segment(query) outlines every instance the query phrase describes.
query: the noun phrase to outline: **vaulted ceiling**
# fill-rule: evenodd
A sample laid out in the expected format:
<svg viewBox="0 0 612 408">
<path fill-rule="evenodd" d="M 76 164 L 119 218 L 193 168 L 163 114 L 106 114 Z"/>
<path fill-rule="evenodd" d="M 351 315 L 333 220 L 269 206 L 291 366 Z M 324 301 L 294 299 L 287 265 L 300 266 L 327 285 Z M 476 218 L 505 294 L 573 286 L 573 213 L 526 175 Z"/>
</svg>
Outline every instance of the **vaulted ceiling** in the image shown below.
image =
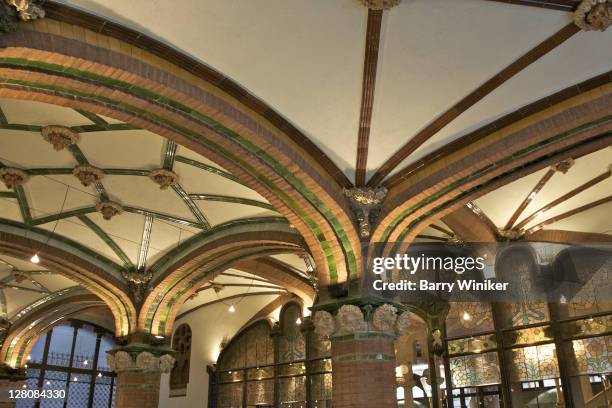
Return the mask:
<svg viewBox="0 0 612 408">
<path fill-rule="evenodd" d="M 301 233 L 306 243 L 273 249 L 262 260 L 267 267 L 276 263 L 296 282 L 294 286 L 257 273 L 257 265 L 235 265 L 195 287 L 187 275 L 171 296 L 188 298 L 178 311 L 179 317 L 207 307 L 232 304 L 258 295 L 267 306 L 299 287 L 305 300 L 313 301 L 310 258 L 302 256 L 307 245 L 326 285 L 357 277 L 362 264 L 356 220 L 341 188 L 370 186 L 390 188 L 374 239 L 401 241 L 412 227 L 416 241 L 443 241 L 465 239 L 448 216 L 469 209 L 493 238 L 527 238 L 540 230 L 612 235 L 609 125 L 612 40 L 610 33 L 581 31 L 571 20 L 578 1 L 403 0 L 388 10 L 367 9 L 360 0 L 188 0 L 180 3 L 107 0 L 67 0 L 61 3 L 46 1 L 47 19 L 33 22 L 27 40 L 13 34 L 4 50 L 0 106 L 0 165 L 24 170 L 29 180 L 14 190 L 0 183 L 0 223 L 5 231 L 19 227 L 23 237 L 37 233 L 38 242 L 69 240 L 118 268 L 143 272 L 153 264 L 171 265 L 182 248 L 230 227 L 263 220 L 281 224 L 286 235 Z M 58 271 L 25 263 L 9 254 L 0 267 L 8 314 L 72 283 L 68 280 L 45 286 L 45 277 Z M 47 126 L 60 126 L 77 136 L 77 142 L 58 151 L 41 134 Z M 573 138 L 555 128 L 560 113 L 574 109 L 560 130 L 585 122 L 602 133 Z M 77 166 L 95 166 L 102 178 L 86 186 L 72 173 Z M 105 200 L 119 204 L 122 213 L 107 220 L 96 206 Z M 163 189 L 150 176 L 158 170 L 178 177 L 173 185 Z M 32 271 L 19 289 L 13 280 L 16 269 Z M 574 159 L 565 170 L 550 169 L 569 157 Z M 257 238 L 247 237 L 244 245 L 250 250 Z M 502 143 L 526 144 L 513 150 Z M 16 299 L 10 290 L 29 293 Z M 51 65 L 53 57 L 67 65 Z M 593 99 L 593 110 L 582 107 Z"/>
<path fill-rule="evenodd" d="M 479 0 L 406 0 L 384 12 L 368 11 L 359 0 L 282 0 L 222 1 L 210 0 L 182 2 L 180 7 L 172 2 L 160 2 L 152 6 L 137 1 L 105 0 L 68 0 L 66 3 L 146 33 L 212 67 L 233 80 L 277 111 L 317 144 L 354 183 L 357 168 L 361 166 L 367 175 L 359 184 L 366 182 L 406 143 L 451 114 L 454 120 L 430 134 L 408 155 L 399 155 L 397 165 L 386 170 L 376 184 L 452 141 L 500 117 L 539 99 L 608 71 L 612 68 L 612 34 L 573 30 L 572 11 L 579 2 L 559 1 L 503 2 Z M 486 89 L 480 87 L 547 39 L 546 43 L 511 73 L 505 72 L 502 82 Z M 479 95 L 471 101 L 455 115 L 456 105 L 477 88 Z M 360 140 L 360 127 L 368 128 L 369 137 Z M 372 114 L 364 116 L 362 104 L 367 104 Z M 358 165 L 358 149 L 365 153 Z M 520 4 L 531 4 L 541 7 L 527 7 Z"/>
</svg>

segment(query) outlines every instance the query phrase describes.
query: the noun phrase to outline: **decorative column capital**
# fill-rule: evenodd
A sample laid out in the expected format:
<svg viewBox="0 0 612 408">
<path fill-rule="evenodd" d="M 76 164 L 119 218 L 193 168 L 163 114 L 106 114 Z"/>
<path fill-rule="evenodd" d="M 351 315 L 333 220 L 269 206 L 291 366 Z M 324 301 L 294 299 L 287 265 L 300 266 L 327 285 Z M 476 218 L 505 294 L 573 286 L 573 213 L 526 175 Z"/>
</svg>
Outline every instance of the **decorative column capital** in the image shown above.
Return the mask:
<svg viewBox="0 0 612 408">
<path fill-rule="evenodd" d="M 382 187 L 373 188 L 367 187 L 355 187 L 357 188 L 344 189 L 344 193 L 349 199 L 354 213 L 359 225 L 359 233 L 362 238 L 369 238 L 371 231 L 371 224 L 374 224 L 379 214 L 382 203 L 388 192 L 386 188 Z"/>
<path fill-rule="evenodd" d="M 367 304 L 362 308 L 352 304 L 341 305 L 335 316 L 328 311 L 322 310 L 318 311 L 314 314 L 313 321 L 316 333 L 325 337 L 333 337 L 356 334 L 357 333 L 378 333 L 385 334 L 392 337 L 404 335 L 410 325 L 410 312 L 398 312 L 397 308 L 390 304 L 383 304 L 377 307 Z"/>
<path fill-rule="evenodd" d="M 0 0 L 0 32 L 4 33 L 16 30 L 18 21 L 28 21 L 46 17 L 45 16 L 45 12 L 39 1 L 33 0 Z"/>
<path fill-rule="evenodd" d="M 612 25 L 612 0 L 583 0 L 574 13 L 574 23 L 583 30 L 588 31 L 604 31 Z"/>
<path fill-rule="evenodd" d="M 128 371 L 163 373 L 169 373 L 175 364 L 174 350 L 163 348 L 155 348 L 142 344 L 132 344 L 127 346 L 114 349 L 106 353 L 107 363 L 112 370 L 118 373 Z"/>
<path fill-rule="evenodd" d="M 390 9 L 395 6 L 399 5 L 401 2 L 401 0 L 361 0 L 361 1 L 364 5 L 370 9 L 375 10 L 386 10 Z"/>
</svg>

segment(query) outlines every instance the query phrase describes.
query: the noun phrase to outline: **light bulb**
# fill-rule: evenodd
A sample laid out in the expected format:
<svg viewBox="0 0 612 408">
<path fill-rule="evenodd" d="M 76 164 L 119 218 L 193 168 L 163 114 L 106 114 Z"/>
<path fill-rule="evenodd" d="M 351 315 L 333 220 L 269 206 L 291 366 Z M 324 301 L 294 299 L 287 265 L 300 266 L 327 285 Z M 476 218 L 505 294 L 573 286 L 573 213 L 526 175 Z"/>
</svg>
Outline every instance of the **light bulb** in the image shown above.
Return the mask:
<svg viewBox="0 0 612 408">
<path fill-rule="evenodd" d="M 40 259 L 37 253 L 36 253 L 31 257 L 30 261 L 35 264 L 38 264 L 40 261 Z"/>
<path fill-rule="evenodd" d="M 49 380 L 48 382 L 47 380 L 46 385 L 50 385 L 51 384 Z"/>
<path fill-rule="evenodd" d="M 234 305 L 230 305 L 230 307 L 228 309 L 229 312 L 232 313 L 236 311 L 236 309 Z"/>
<path fill-rule="evenodd" d="M 463 318 L 466 322 L 467 321 L 471 320 L 471 316 L 467 311 L 463 313 Z"/>
<path fill-rule="evenodd" d="M 296 324 L 299 325 L 301 325 L 302 321 L 301 318 L 298 317 L 296 320 Z"/>
<path fill-rule="evenodd" d="M 84 360 L 83 363 L 83 365 L 87 365 L 88 364 L 88 360 Z"/>
<path fill-rule="evenodd" d="M 75 382 L 79 380 L 77 379 L 79 378 L 75 377 L 73 379 Z"/>
<path fill-rule="evenodd" d="M 102 377 L 102 373 L 98 373 L 97 377 L 98 375 L 98 377 Z"/>
</svg>

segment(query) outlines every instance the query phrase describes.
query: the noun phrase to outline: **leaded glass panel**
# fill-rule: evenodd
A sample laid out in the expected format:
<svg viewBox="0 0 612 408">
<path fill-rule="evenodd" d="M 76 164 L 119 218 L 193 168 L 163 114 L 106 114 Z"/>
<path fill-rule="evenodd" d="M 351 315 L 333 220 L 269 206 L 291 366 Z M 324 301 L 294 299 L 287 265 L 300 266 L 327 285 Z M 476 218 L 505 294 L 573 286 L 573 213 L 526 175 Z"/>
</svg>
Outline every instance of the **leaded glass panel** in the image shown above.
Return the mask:
<svg viewBox="0 0 612 408">
<path fill-rule="evenodd" d="M 487 385 L 493 384 L 497 384 L 501 382 L 499 363 L 497 353 L 487 353 L 450 358 L 450 366 L 452 378 L 452 384 L 454 388 L 471 387 Z"/>
<path fill-rule="evenodd" d="M 605 336 L 578 340 L 571 342 L 575 357 L 576 367 L 577 374 L 602 374 L 612 372 L 612 336 Z"/>
<path fill-rule="evenodd" d="M 536 381 L 555 378 L 559 376 L 559 372 L 557 360 L 556 351 L 554 344 L 544 344 L 546 345 L 533 346 L 512 350 L 512 361 L 514 370 L 513 374 L 516 381 Z"/>
</svg>

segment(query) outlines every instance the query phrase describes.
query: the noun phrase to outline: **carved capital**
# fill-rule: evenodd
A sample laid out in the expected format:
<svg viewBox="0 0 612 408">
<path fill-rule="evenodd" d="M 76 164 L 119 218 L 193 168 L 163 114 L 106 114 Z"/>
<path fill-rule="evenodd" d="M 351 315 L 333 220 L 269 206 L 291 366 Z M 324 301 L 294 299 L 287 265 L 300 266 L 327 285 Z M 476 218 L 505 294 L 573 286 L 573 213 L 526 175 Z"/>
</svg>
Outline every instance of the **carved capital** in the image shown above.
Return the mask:
<svg viewBox="0 0 612 408">
<path fill-rule="evenodd" d="M 107 363 L 110 369 L 118 373 L 128 371 L 152 372 L 169 373 L 175 363 L 175 359 L 170 353 L 165 350 L 159 349 L 144 349 L 138 346 L 128 346 L 123 349 L 114 350 L 107 353 Z"/>
<path fill-rule="evenodd" d="M 395 6 L 399 5 L 401 2 L 401 0 L 361 0 L 361 1 L 364 5 L 370 9 L 375 10 L 386 10 L 390 9 Z"/>
<path fill-rule="evenodd" d="M 73 169 L 73 175 L 80 181 L 83 186 L 87 187 L 101 180 L 104 176 L 104 172 L 100 169 L 96 167 L 89 165 L 79 165 Z"/>
<path fill-rule="evenodd" d="M 324 337 L 339 336 L 361 332 L 382 332 L 392 336 L 405 334 L 411 322 L 410 313 L 406 312 L 398 314 L 397 308 L 389 304 L 384 304 L 375 308 L 370 305 L 364 306 L 365 314 L 361 308 L 355 305 L 344 305 L 339 308 L 335 317 L 329 311 L 317 311 L 312 319 L 314 326 L 315 333 Z"/>
<path fill-rule="evenodd" d="M 20 21 L 28 21 L 45 17 L 45 12 L 39 1 L 31 0 L 0 0 L 0 32 L 7 33 L 17 29 L 17 23 Z"/>
<path fill-rule="evenodd" d="M 359 233 L 362 238 L 369 238 L 371 231 L 371 224 L 375 223 L 383 201 L 387 194 L 387 189 L 383 187 L 374 188 L 362 187 L 357 188 L 344 189 L 344 193 L 349 199 L 354 213 L 359 225 Z"/>
<path fill-rule="evenodd" d="M 564 160 L 552 166 L 551 167 L 552 170 L 564 174 L 566 174 L 574 164 L 575 163 L 573 159 L 569 158 L 569 159 Z"/>
<path fill-rule="evenodd" d="M 174 172 L 170 170 L 164 169 L 157 169 L 149 171 L 148 175 L 149 178 L 159 185 L 161 190 L 164 190 L 173 185 L 177 184 L 179 181 L 179 176 Z"/>
<path fill-rule="evenodd" d="M 4 183 L 8 189 L 14 189 L 19 186 L 23 184 L 28 180 L 29 176 L 27 172 L 23 170 L 16 168 L 8 167 L 0 168 L 0 178 Z"/>
<path fill-rule="evenodd" d="M 574 13 L 574 21 L 577 26 L 586 31 L 604 31 L 612 25 L 612 0 L 583 0 Z"/>
<path fill-rule="evenodd" d="M 62 126 L 50 125 L 52 126 L 47 126 L 41 129 L 41 133 L 44 139 L 53 145 L 54 149 L 58 151 L 62 150 L 68 146 L 74 144 L 78 143 L 78 135 L 73 131 L 69 128 Z"/>
<path fill-rule="evenodd" d="M 124 208 L 118 203 L 111 201 L 105 201 L 103 202 L 99 202 L 96 206 L 96 210 L 102 214 L 105 220 L 109 220 L 113 217 L 122 213 Z"/>
</svg>

